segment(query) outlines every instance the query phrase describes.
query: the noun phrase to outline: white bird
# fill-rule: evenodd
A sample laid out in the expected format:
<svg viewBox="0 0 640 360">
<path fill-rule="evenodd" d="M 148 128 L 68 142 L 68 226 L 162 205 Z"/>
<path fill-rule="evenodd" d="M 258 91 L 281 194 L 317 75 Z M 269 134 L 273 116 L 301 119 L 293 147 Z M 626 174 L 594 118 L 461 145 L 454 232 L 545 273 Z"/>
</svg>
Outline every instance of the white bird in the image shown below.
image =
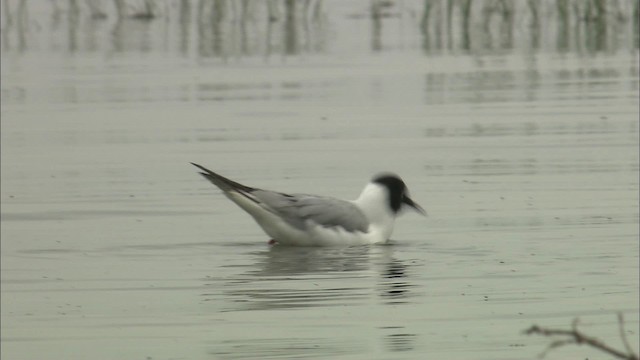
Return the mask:
<svg viewBox="0 0 640 360">
<path fill-rule="evenodd" d="M 390 173 L 378 174 L 364 189 L 356 200 L 350 201 L 321 196 L 302 194 L 289 194 L 249 187 L 233 181 L 213 172 L 197 164 L 191 163 L 201 170 L 200 174 L 223 191 L 226 196 L 252 216 L 255 220 L 272 239 L 270 243 L 300 246 L 344 246 L 383 243 L 388 241 L 393 230 L 395 219 L 403 206 L 410 206 L 425 216 L 425 211 L 409 197 L 408 190 L 404 183 L 397 175 Z"/>
</svg>

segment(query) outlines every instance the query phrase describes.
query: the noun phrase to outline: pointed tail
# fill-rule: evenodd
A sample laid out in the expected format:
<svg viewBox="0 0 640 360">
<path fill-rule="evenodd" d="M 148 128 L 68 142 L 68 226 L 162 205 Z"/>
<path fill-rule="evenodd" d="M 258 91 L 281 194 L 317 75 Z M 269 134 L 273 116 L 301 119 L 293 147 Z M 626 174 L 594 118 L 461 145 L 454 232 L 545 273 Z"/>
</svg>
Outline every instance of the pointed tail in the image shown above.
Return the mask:
<svg viewBox="0 0 640 360">
<path fill-rule="evenodd" d="M 233 181 L 220 175 L 215 173 L 208 169 L 200 165 L 194 163 L 190 163 L 195 166 L 201 170 L 200 174 L 223 191 L 227 192 L 230 191 L 235 191 L 239 192 L 250 193 L 254 191 L 255 189 L 241 184 Z"/>
</svg>

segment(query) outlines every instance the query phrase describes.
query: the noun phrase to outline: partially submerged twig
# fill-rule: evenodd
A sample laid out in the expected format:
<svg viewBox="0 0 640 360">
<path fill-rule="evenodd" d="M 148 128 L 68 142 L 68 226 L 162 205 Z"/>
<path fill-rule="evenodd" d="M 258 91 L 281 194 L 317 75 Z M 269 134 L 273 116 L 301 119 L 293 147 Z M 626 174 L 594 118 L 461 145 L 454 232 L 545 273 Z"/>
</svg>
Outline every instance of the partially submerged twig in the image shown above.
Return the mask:
<svg viewBox="0 0 640 360">
<path fill-rule="evenodd" d="M 618 315 L 618 319 L 620 335 L 621 338 L 625 347 L 627 353 L 631 355 L 635 356 L 635 359 L 639 359 L 638 358 L 634 353 L 627 339 L 624 329 L 624 321 L 623 316 L 621 312 L 620 312 L 616 315 Z"/>
<path fill-rule="evenodd" d="M 562 336 L 566 338 L 553 341 L 540 355 L 541 359 L 551 350 L 566 345 L 573 344 L 580 345 L 585 344 L 609 354 L 616 358 L 628 360 L 640 360 L 634 352 L 629 344 L 624 331 L 623 317 L 621 313 L 618 313 L 618 318 L 620 334 L 625 347 L 625 352 L 611 347 L 598 339 L 587 335 L 579 331 L 577 327 L 578 323 L 578 318 L 573 321 L 571 330 L 553 329 L 545 328 L 534 325 L 523 332 L 528 335 L 537 334 L 545 336 Z"/>
</svg>

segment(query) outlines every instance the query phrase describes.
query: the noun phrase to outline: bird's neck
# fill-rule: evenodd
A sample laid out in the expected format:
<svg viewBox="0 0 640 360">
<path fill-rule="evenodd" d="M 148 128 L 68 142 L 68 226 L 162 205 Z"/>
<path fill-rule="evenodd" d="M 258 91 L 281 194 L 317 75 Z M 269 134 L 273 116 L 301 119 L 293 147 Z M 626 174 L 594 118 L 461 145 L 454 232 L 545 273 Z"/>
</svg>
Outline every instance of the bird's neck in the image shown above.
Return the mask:
<svg viewBox="0 0 640 360">
<path fill-rule="evenodd" d="M 365 214 L 370 221 L 374 223 L 389 227 L 392 227 L 396 216 L 390 207 L 388 190 L 384 187 L 378 184 L 370 183 L 363 190 L 359 197 L 354 202 Z"/>
</svg>

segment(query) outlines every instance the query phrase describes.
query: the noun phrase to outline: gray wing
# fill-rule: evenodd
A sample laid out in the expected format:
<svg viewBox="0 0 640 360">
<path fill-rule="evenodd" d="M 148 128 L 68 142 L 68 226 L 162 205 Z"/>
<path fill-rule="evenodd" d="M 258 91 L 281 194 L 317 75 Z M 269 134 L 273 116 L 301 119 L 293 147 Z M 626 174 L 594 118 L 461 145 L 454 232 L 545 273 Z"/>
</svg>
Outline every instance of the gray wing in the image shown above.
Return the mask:
<svg viewBox="0 0 640 360">
<path fill-rule="evenodd" d="M 255 189 L 252 193 L 257 199 L 292 225 L 300 229 L 304 229 L 308 220 L 325 227 L 341 227 L 348 231 L 359 231 L 366 232 L 368 228 L 369 223 L 363 212 L 351 202 L 328 197 L 324 197 L 302 194 L 294 194 L 292 195 L 257 189 Z"/>
</svg>

